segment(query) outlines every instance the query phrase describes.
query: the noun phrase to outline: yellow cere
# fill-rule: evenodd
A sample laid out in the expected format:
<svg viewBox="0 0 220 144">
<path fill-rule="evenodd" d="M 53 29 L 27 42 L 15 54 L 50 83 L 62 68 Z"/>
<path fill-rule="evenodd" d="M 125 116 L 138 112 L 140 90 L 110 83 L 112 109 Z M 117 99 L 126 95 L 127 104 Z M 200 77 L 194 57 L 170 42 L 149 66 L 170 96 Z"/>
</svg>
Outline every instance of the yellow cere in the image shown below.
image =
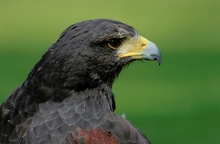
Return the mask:
<svg viewBox="0 0 220 144">
<path fill-rule="evenodd" d="M 148 44 L 148 40 L 145 38 L 141 36 L 138 37 L 140 38 L 129 38 L 125 40 L 124 40 L 122 45 L 118 50 L 118 56 L 121 58 L 130 56 L 135 59 L 137 59 L 141 58 L 142 54 L 142 51 L 146 48 Z"/>
</svg>

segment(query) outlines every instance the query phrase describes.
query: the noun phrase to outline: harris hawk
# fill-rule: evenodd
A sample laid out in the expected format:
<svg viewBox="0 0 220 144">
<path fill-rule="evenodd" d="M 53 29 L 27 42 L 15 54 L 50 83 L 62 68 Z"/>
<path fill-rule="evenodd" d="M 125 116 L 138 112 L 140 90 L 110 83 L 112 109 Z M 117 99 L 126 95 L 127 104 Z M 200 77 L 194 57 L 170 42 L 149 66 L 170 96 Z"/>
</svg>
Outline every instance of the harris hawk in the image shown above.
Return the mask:
<svg viewBox="0 0 220 144">
<path fill-rule="evenodd" d="M 24 83 L 14 90 L 0 108 L 0 143 L 3 144 L 148 144 L 150 143 L 143 133 L 141 133 L 138 129 L 122 116 L 115 114 L 115 103 L 114 96 L 112 92 L 112 85 L 115 79 L 124 67 L 133 61 L 138 60 L 157 60 L 160 65 L 161 59 L 161 55 L 159 50 L 156 45 L 152 42 L 139 35 L 134 28 L 118 21 L 106 19 L 98 19 L 80 22 L 72 25 L 63 32 L 60 37 L 49 49 L 42 57 L 29 74 Z"/>
</svg>

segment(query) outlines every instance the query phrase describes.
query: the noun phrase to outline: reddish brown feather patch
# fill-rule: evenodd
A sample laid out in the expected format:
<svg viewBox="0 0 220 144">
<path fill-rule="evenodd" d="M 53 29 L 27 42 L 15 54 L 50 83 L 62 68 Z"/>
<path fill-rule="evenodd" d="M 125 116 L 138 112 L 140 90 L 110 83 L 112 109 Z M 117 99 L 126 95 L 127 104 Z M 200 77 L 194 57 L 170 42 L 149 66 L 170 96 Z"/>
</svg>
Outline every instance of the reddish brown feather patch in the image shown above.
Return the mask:
<svg viewBox="0 0 220 144">
<path fill-rule="evenodd" d="M 72 144 L 119 144 L 119 143 L 116 139 L 114 135 L 114 134 L 110 133 L 112 132 L 107 132 L 101 129 L 96 128 L 98 129 L 86 130 L 78 129 L 75 131 L 71 133 L 73 137 Z"/>
</svg>

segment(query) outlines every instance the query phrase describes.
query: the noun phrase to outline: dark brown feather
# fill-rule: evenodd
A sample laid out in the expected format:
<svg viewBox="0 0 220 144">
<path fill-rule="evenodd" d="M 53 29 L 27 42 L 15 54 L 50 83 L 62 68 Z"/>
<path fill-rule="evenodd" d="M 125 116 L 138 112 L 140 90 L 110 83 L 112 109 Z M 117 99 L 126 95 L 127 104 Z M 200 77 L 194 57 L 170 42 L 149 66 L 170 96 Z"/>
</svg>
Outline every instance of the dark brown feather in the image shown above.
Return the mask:
<svg viewBox="0 0 220 144">
<path fill-rule="evenodd" d="M 116 54 L 115 50 L 109 48 L 105 42 L 112 38 L 133 37 L 137 32 L 131 27 L 120 22 L 104 19 L 86 21 L 72 25 L 64 31 L 60 37 L 43 56 L 41 60 L 37 63 L 23 84 L 13 91 L 9 97 L 2 105 L 0 109 L 0 144 L 72 144 L 70 143 L 86 144 L 150 144 L 145 136 L 136 128 L 132 125 L 124 118 L 114 113 L 115 107 L 114 97 L 111 89 L 114 80 L 123 68 L 132 61 L 130 58 L 119 60 Z M 124 30 L 119 32 L 119 28 Z"/>
</svg>

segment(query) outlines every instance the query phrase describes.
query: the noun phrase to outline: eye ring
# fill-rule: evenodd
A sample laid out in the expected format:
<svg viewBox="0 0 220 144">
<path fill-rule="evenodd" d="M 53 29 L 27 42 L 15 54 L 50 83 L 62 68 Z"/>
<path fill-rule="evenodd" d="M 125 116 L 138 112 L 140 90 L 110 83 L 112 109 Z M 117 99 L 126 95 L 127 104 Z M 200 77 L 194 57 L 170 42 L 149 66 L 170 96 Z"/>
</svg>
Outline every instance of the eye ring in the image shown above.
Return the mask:
<svg viewBox="0 0 220 144">
<path fill-rule="evenodd" d="M 121 45 L 122 44 L 122 40 L 120 39 L 112 39 L 108 41 L 108 46 L 113 49 L 118 49 Z"/>
</svg>

